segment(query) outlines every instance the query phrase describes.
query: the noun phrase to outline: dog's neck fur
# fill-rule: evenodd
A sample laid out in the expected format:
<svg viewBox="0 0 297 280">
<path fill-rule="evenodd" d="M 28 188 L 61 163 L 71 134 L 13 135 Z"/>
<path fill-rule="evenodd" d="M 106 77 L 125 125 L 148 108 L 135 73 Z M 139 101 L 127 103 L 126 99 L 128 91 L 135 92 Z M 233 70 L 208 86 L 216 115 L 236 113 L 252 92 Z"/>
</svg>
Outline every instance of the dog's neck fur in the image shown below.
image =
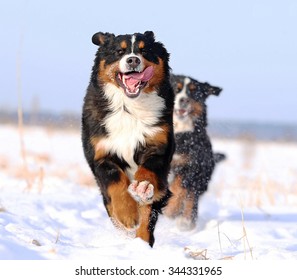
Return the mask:
<svg viewBox="0 0 297 280">
<path fill-rule="evenodd" d="M 207 126 L 206 115 L 206 113 L 203 113 L 203 116 L 201 116 L 194 120 L 190 117 L 188 115 L 187 117 L 183 119 L 179 119 L 178 117 L 174 115 L 173 117 L 174 123 L 174 131 L 175 133 L 192 132 L 196 132 L 200 130 L 205 130 Z"/>
</svg>

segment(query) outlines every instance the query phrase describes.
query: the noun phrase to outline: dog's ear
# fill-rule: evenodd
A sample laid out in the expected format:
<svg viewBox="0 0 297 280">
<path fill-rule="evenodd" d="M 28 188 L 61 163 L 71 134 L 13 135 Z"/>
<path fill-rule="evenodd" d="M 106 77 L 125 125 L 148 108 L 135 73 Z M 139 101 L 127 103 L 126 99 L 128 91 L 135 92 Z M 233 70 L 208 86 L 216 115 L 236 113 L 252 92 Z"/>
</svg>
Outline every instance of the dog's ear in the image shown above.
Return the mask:
<svg viewBox="0 0 297 280">
<path fill-rule="evenodd" d="M 155 41 L 155 36 L 153 32 L 151 31 L 146 31 L 144 34 L 144 36 L 150 40 Z"/>
<path fill-rule="evenodd" d="M 218 96 L 222 90 L 223 89 L 218 87 L 214 86 L 209 85 L 211 84 L 205 83 L 204 82 L 205 92 L 207 96 L 212 95 Z"/>
<path fill-rule="evenodd" d="M 93 44 L 100 46 L 103 46 L 106 42 L 115 37 L 115 35 L 111 33 L 106 33 L 99 32 L 95 33 L 92 37 L 92 40 Z"/>
</svg>

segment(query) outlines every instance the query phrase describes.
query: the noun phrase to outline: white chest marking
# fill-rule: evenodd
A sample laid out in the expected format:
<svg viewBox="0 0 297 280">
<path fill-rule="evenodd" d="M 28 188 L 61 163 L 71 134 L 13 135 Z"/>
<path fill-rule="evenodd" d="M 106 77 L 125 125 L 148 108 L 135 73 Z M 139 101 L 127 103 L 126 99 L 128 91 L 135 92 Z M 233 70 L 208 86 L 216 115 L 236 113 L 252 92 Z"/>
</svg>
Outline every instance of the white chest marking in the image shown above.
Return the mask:
<svg viewBox="0 0 297 280">
<path fill-rule="evenodd" d="M 175 133 L 184 132 L 193 132 L 194 130 L 194 126 L 193 121 L 189 115 L 181 119 L 175 114 L 173 115 L 174 131 Z"/>
<path fill-rule="evenodd" d="M 136 99 L 132 99 L 126 96 L 121 89 L 112 84 L 107 84 L 105 87 L 105 95 L 108 99 L 110 103 L 109 106 L 112 112 L 106 116 L 104 123 L 108 133 L 108 137 L 100 143 L 106 150 L 116 154 L 120 158 L 125 160 L 129 164 L 128 175 L 130 179 L 133 179 L 137 166 L 133 159 L 135 150 L 139 144 L 145 144 L 145 136 L 152 136 L 161 130 L 161 128 L 153 127 L 158 121 L 161 115 L 165 105 L 164 100 L 155 93 L 142 93 Z"/>
</svg>

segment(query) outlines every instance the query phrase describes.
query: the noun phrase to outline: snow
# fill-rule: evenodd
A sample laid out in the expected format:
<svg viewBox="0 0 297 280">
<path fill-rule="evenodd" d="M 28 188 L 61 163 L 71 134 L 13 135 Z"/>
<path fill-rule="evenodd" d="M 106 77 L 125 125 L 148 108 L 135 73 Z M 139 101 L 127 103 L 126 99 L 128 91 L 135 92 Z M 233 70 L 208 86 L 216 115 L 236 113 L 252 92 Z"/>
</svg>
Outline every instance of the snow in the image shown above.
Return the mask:
<svg viewBox="0 0 297 280">
<path fill-rule="evenodd" d="M 251 139 L 213 139 L 213 146 L 215 151 L 226 153 L 228 159 L 217 166 L 207 192 L 200 200 L 198 225 L 193 231 L 181 232 L 176 226 L 176 221 L 160 216 L 155 232 L 156 243 L 152 249 L 142 240 L 133 238 L 133 232 L 125 232 L 115 228 L 108 217 L 102 202 L 102 198 L 83 156 L 79 131 L 48 128 L 26 127 L 23 132 L 24 156 L 22 156 L 19 131 L 16 127 L 0 124 L 0 259 L 16 260 L 23 259 L 81 260 L 86 259 L 125 260 L 162 260 L 170 258 L 175 261 L 183 260 L 202 259 L 262 260 L 297 259 L 297 142 L 262 142 Z"/>
</svg>

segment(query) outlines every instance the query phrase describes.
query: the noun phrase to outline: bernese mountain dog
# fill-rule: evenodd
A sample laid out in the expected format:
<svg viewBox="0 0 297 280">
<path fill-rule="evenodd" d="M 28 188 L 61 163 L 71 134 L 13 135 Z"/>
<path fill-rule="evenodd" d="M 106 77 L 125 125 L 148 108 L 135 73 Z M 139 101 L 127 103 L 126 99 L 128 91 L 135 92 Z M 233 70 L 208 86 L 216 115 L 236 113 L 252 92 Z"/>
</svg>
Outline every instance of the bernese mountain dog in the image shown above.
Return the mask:
<svg viewBox="0 0 297 280">
<path fill-rule="evenodd" d="M 177 224 L 181 230 L 189 230 L 195 228 L 198 212 L 198 200 L 200 195 L 206 191 L 216 163 L 224 159 L 226 155 L 218 153 L 214 154 L 212 150 L 212 146 L 207 131 L 207 108 L 205 102 L 208 96 L 213 95 L 218 96 L 222 90 L 221 88 L 209 85 L 208 83 L 202 83 L 190 77 L 181 75 L 172 75 L 171 78 L 175 93 L 174 122 L 174 129 L 176 145 L 176 150 L 172 160 L 170 191 L 173 193 L 164 212 L 168 217 L 177 218 Z"/>
<path fill-rule="evenodd" d="M 89 165 L 100 188 L 106 210 L 112 221 L 128 229 L 136 229 L 136 236 L 154 246 L 154 229 L 157 221 L 158 215 L 170 196 L 168 184 L 168 176 L 175 145 L 174 140 L 173 123 L 174 94 L 170 79 L 169 55 L 162 43 L 156 41 L 153 31 L 147 31 L 143 34 L 138 33 L 116 36 L 110 33 L 99 32 L 93 35 L 92 42 L 99 47 L 95 58 L 90 81 L 84 101 L 82 117 L 82 138 L 84 154 Z"/>
</svg>

